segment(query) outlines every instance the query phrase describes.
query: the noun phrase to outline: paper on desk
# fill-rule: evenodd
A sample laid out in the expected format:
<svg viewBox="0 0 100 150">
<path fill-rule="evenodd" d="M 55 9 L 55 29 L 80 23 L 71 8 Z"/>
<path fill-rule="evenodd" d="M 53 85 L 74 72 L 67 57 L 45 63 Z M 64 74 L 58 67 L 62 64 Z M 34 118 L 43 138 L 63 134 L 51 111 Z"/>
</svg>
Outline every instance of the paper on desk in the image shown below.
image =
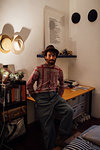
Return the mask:
<svg viewBox="0 0 100 150">
<path fill-rule="evenodd" d="M 72 90 L 72 91 L 76 91 L 80 89 L 85 90 L 89 89 L 89 87 L 83 86 L 77 86 L 73 89 Z"/>
</svg>

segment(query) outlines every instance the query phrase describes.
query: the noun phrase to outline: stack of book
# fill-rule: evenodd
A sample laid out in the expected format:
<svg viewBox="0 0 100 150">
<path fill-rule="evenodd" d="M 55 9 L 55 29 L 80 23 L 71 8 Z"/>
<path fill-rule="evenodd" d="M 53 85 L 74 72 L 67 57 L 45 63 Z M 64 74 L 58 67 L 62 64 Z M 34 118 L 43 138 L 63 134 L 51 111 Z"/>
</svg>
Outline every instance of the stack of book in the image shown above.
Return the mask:
<svg viewBox="0 0 100 150">
<path fill-rule="evenodd" d="M 8 104 L 12 103 L 17 102 L 25 101 L 26 99 L 26 82 L 24 81 L 20 82 L 22 81 L 18 82 L 11 83 L 7 86 L 4 86 L 7 88 L 2 89 L 0 85 L 0 90 L 1 88 L 0 92 L 1 90 L 0 95 L 0 103 L 3 103 L 3 100 L 5 100 L 5 105 Z"/>
</svg>

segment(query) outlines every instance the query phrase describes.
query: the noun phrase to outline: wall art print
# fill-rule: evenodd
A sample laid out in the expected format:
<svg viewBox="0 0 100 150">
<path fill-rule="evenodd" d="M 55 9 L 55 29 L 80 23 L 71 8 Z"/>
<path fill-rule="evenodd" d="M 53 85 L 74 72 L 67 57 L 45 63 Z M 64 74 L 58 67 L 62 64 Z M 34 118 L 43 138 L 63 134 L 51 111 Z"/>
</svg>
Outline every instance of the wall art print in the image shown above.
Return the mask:
<svg viewBox="0 0 100 150">
<path fill-rule="evenodd" d="M 50 45 L 54 45 L 56 48 L 60 50 L 61 49 L 65 48 L 65 41 L 66 31 L 65 33 L 66 29 L 66 18 L 64 13 L 57 10 L 53 8 L 46 6 L 44 10 L 44 33 L 45 31 L 44 40 L 44 48 L 46 48 L 50 43 Z"/>
</svg>

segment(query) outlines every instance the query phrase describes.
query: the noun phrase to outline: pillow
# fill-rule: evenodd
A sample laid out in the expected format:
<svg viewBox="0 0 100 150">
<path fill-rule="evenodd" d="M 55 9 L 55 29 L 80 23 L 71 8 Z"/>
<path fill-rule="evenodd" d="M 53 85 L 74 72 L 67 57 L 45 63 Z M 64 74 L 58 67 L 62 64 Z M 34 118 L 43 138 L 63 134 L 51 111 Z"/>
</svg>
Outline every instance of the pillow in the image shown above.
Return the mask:
<svg viewBox="0 0 100 150">
<path fill-rule="evenodd" d="M 97 126 L 90 130 L 81 136 L 83 137 L 83 138 L 94 143 L 95 144 L 100 146 L 100 125 L 98 126 Z"/>
<path fill-rule="evenodd" d="M 66 147 L 62 150 L 86 150 L 89 149 L 87 150 L 92 149 L 91 145 L 89 144 L 90 143 L 86 141 L 80 137 L 78 137 L 74 139 L 70 144 L 66 145 Z"/>
</svg>

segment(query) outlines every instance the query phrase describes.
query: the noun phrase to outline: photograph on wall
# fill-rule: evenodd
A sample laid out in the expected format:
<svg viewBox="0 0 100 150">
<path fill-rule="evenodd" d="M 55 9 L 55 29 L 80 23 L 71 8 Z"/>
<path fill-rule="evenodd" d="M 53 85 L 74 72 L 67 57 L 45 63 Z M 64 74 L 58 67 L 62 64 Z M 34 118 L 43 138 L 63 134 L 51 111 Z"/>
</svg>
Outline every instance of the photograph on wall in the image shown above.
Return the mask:
<svg viewBox="0 0 100 150">
<path fill-rule="evenodd" d="M 47 6 L 45 8 L 44 15 L 45 19 L 44 17 L 45 24 L 44 22 L 45 39 L 44 38 L 45 49 L 50 43 L 50 45 L 54 45 L 56 48 L 60 50 L 64 48 L 65 46 L 65 41 L 66 37 L 65 30 L 66 23 L 65 22 L 65 15 L 64 13 L 57 10 L 53 8 L 51 8 Z"/>
</svg>

